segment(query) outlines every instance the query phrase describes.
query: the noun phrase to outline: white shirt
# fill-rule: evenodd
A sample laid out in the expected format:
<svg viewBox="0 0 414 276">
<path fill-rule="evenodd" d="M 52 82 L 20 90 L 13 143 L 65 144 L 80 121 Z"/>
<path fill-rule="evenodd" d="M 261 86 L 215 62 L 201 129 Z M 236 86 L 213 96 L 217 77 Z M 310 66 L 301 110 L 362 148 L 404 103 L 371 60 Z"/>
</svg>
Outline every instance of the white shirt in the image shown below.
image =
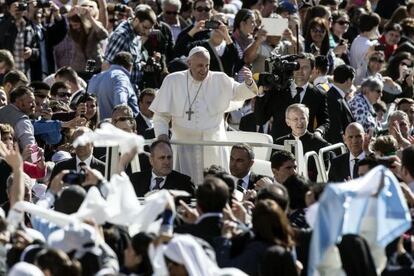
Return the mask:
<svg viewBox="0 0 414 276">
<path fill-rule="evenodd" d="M 365 153 L 364 150 L 361 154 L 356 157 L 351 153 L 350 153 L 349 157 L 349 161 L 350 175 L 352 179 L 353 177 L 353 170 L 355 163 L 355 159 L 358 159 L 358 162 L 365 158 Z"/>
<path fill-rule="evenodd" d="M 242 186 L 246 191 L 248 188 L 250 176 L 250 173 L 252 172 L 249 172 L 246 176 L 241 179 L 242 180 L 243 180 Z M 236 185 L 238 184 L 238 180 L 240 179 L 237 179 Z"/>
<path fill-rule="evenodd" d="M 151 179 L 150 190 L 153 190 L 154 189 L 156 185 L 156 180 L 154 179 L 159 178 L 163 178 L 163 180 L 159 185 L 160 189 L 161 188 L 164 186 L 166 178 L 166 176 L 157 176 L 152 170 L 152 175 Z"/>
<path fill-rule="evenodd" d="M 352 43 L 350 50 L 350 64 L 353 68 L 358 69 L 361 65 L 361 61 L 364 60 L 366 54 L 368 50 L 372 45 L 376 45 L 378 43 L 377 39 L 372 41 L 368 38 L 364 36 L 358 35 L 354 40 Z"/>
<path fill-rule="evenodd" d="M 307 88 L 309 84 L 310 83 L 306 83 L 304 86 L 300 86 L 304 89 L 303 90 L 300 95 L 300 103 L 301 103 L 303 99 L 306 92 Z M 291 92 L 292 98 L 294 98 L 298 92 L 296 89 L 298 86 L 297 87 L 295 83 L 294 82 L 291 86 Z"/>
<path fill-rule="evenodd" d="M 85 163 L 85 165 L 90 167 L 91 162 L 93 155 L 91 154 L 88 158 L 83 161 L 78 158 L 78 156 L 76 156 L 76 169 L 78 173 L 81 170 L 81 166 L 80 168 L 79 164 L 81 162 Z"/>
<path fill-rule="evenodd" d="M 147 117 L 142 113 L 140 113 L 142 117 L 146 123 L 148 127 L 149 128 L 153 128 L 153 119 Z"/>
</svg>

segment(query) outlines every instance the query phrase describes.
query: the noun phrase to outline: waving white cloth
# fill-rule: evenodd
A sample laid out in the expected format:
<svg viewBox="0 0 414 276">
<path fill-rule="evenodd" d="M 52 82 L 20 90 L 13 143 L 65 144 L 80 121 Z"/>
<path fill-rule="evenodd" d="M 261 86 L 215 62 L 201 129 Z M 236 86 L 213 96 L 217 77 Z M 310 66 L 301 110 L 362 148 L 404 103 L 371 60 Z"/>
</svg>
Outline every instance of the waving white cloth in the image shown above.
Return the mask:
<svg viewBox="0 0 414 276">
<path fill-rule="evenodd" d="M 85 133 L 77 138 L 73 143 L 74 147 L 81 146 L 92 142 L 94 146 L 99 147 L 110 147 L 118 145 L 120 150 L 121 154 L 129 151 L 133 148 L 136 147 L 141 151 L 144 144 L 144 140 L 142 136 L 139 136 L 133 133 L 129 133 L 122 130 L 116 127 L 109 123 L 103 123 L 100 128 L 96 129 L 92 132 Z"/>
</svg>

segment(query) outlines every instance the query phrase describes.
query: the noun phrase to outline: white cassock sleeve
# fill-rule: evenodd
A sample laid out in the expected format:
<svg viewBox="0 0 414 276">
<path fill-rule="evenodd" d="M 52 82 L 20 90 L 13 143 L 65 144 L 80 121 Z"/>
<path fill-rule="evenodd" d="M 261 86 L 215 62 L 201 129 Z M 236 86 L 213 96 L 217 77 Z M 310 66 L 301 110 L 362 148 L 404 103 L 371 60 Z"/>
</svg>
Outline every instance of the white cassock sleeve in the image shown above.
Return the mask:
<svg viewBox="0 0 414 276">
<path fill-rule="evenodd" d="M 164 134 L 168 136 L 169 132 L 169 124 L 172 118 L 172 117 L 170 114 L 166 113 L 161 113 L 155 112 L 154 114 L 153 121 L 155 136 L 156 138 Z"/>
</svg>

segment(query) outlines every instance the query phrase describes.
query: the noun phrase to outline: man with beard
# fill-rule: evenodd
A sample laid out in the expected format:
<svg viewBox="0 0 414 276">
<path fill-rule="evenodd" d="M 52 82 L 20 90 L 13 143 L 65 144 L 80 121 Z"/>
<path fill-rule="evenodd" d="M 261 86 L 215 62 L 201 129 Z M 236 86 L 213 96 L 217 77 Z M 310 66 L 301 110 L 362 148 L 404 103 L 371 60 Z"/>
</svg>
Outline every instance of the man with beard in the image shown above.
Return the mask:
<svg viewBox="0 0 414 276">
<path fill-rule="evenodd" d="M 5 123 L 9 124 L 14 127 L 15 132 L 15 136 L 19 143 L 20 148 L 23 149 L 28 145 L 36 143 L 34 135 L 34 129 L 29 117 L 34 114 L 35 108 L 35 98 L 32 89 L 28 87 L 24 86 L 18 87 L 10 93 L 10 103 L 0 109 L 0 123 Z"/>
<path fill-rule="evenodd" d="M 103 69 L 107 69 L 112 62 L 116 54 L 122 51 L 129 52 L 133 58 L 133 63 L 130 80 L 132 84 L 138 85 L 138 84 L 142 77 L 141 68 L 141 63 L 143 59 L 141 52 L 142 44 L 143 44 L 142 37 L 148 37 L 149 34 L 154 25 L 157 21 L 154 11 L 147 5 L 141 4 L 136 7 L 135 12 L 135 17 L 121 23 L 110 36 L 106 49 L 105 58 L 106 63 Z"/>
</svg>

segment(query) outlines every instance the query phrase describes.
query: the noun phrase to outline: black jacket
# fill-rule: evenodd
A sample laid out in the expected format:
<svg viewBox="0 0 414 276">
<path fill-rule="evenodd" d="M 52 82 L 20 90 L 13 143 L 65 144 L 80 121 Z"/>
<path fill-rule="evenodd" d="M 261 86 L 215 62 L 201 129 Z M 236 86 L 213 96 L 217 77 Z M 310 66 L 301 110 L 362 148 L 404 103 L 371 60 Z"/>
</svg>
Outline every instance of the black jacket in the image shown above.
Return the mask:
<svg viewBox="0 0 414 276">
<path fill-rule="evenodd" d="M 194 26 L 194 24 L 192 24 L 183 29 L 177 38 L 174 49 L 174 56 L 177 57 L 186 56 L 188 53 L 190 49 L 189 50 L 189 45 L 193 42 L 200 40 L 204 40 L 209 38 L 210 34 L 210 30 L 205 30 L 198 32 L 192 37 L 188 35 L 188 33 Z"/>
<path fill-rule="evenodd" d="M 179 226 L 174 230 L 175 233 L 190 234 L 194 236 L 202 239 L 206 241 L 215 248 L 216 246 L 215 238 L 221 237 L 221 232 L 222 224 L 221 217 L 217 216 L 210 216 L 212 217 L 207 217 L 195 224 L 187 224 Z"/>
<path fill-rule="evenodd" d="M 155 138 L 155 133 L 153 128 L 149 128 L 145 120 L 141 114 L 139 112 L 135 119 L 137 127 L 137 134 L 140 135 L 144 136 L 145 139 L 151 139 Z"/>
<path fill-rule="evenodd" d="M 339 156 L 338 156 L 331 161 L 331 165 L 328 177 L 328 180 L 332 182 L 344 182 L 344 180 L 347 180 L 350 176 L 350 171 L 349 158 L 350 154 L 346 153 Z"/>
<path fill-rule="evenodd" d="M 327 93 L 328 110 L 330 122 L 330 126 L 328 131 L 325 135 L 325 139 L 329 142 L 333 144 L 340 142 L 343 142 L 343 135 L 347 126 L 351 123 L 355 121 L 353 117 L 352 113 L 346 101 L 334 87 L 332 87 Z"/>
<path fill-rule="evenodd" d="M 189 193 L 194 196 L 195 191 L 195 187 L 191 180 L 189 176 L 185 175 L 173 170 L 166 178 L 164 185 L 163 184 L 162 189 L 171 189 L 187 191 Z M 129 177 L 134 187 L 137 197 L 143 197 L 146 193 L 150 191 L 151 179 L 152 175 L 152 171 L 147 171 L 143 172 L 138 172 L 134 173 Z"/>
<path fill-rule="evenodd" d="M 72 157 L 71 159 L 65 160 L 60 162 L 56 164 L 52 171 L 50 179 L 51 180 L 59 173 L 64 170 L 76 170 L 76 157 Z M 102 162 L 96 158 L 92 156 L 90 167 L 97 170 L 102 173 L 103 176 L 105 173 L 105 163 Z"/>
<path fill-rule="evenodd" d="M 256 124 L 261 125 L 265 123 L 273 116 L 272 133 L 274 141 L 278 138 L 288 134 L 291 130 L 287 125 L 285 121 L 285 114 L 286 108 L 290 105 L 294 103 L 290 91 L 268 91 L 264 96 L 256 98 L 255 109 L 255 113 L 257 121 Z M 310 83 L 306 90 L 305 94 L 301 103 L 306 105 L 309 109 L 309 123 L 308 130 L 312 132 L 315 130 L 314 125 L 316 120 L 316 128 L 320 130 L 324 135 L 329 128 L 330 124 L 327 105 L 326 96 L 312 85 Z"/>
</svg>

